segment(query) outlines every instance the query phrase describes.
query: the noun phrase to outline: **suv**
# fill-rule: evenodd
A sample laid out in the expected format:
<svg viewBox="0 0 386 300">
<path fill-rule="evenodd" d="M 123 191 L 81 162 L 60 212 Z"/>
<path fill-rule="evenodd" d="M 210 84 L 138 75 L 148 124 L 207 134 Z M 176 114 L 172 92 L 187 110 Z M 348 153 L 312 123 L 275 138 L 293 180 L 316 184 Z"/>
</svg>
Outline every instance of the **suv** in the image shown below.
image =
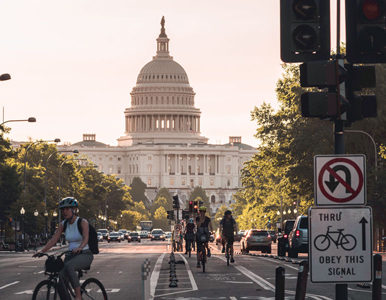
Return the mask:
<svg viewBox="0 0 386 300">
<path fill-rule="evenodd" d="M 277 239 L 278 243 L 277 248 L 277 252 L 278 256 L 285 256 L 289 246 L 288 236 L 292 229 L 295 223 L 295 220 L 285 220 L 283 223 L 283 231 L 281 231 L 281 237 L 280 237 Z"/>
<path fill-rule="evenodd" d="M 298 253 L 308 253 L 308 216 L 298 216 L 293 227 L 293 228 L 288 237 L 289 243 L 288 256 L 292 258 L 296 258 L 298 257 Z"/>
<path fill-rule="evenodd" d="M 108 230 L 106 229 L 98 229 L 97 233 L 98 232 L 100 232 L 102 234 L 103 238 L 103 239 L 107 240 Z"/>
<path fill-rule="evenodd" d="M 271 249 L 272 241 L 271 237 L 267 230 L 255 229 L 251 229 L 245 233 L 240 242 L 240 244 L 241 252 L 245 253 L 249 253 L 250 249 L 251 250 L 261 251 L 263 253 L 271 253 Z"/>
<path fill-rule="evenodd" d="M 163 230 L 161 229 L 156 229 L 152 230 L 152 231 L 150 235 L 151 241 L 156 240 L 160 240 L 165 241 L 165 234 Z"/>
</svg>

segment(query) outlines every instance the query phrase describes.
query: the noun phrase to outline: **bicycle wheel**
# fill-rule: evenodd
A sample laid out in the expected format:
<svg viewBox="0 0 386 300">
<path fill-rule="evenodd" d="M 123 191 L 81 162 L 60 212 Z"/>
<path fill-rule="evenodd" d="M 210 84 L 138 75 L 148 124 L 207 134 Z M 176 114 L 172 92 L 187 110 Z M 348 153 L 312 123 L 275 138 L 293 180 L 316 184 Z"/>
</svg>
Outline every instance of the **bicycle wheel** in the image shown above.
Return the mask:
<svg viewBox="0 0 386 300">
<path fill-rule="evenodd" d="M 314 243 L 315 248 L 320 251 L 324 251 L 328 249 L 330 247 L 330 243 L 331 243 L 329 238 L 325 235 L 320 235 L 315 238 Z"/>
<path fill-rule="evenodd" d="M 226 254 L 227 264 L 229 267 L 230 255 L 229 250 L 229 246 L 227 242 L 226 247 Z"/>
<path fill-rule="evenodd" d="M 36 287 L 33 293 L 32 300 L 52 300 L 56 298 L 56 287 L 51 280 L 44 280 L 39 283 Z"/>
<path fill-rule="evenodd" d="M 205 273 L 206 256 L 206 251 L 205 244 L 203 244 L 202 247 L 201 256 L 202 254 L 202 265 L 203 273 Z"/>
<path fill-rule="evenodd" d="M 89 278 L 83 283 L 81 287 L 82 297 L 84 299 L 91 299 L 96 300 L 102 299 L 107 300 L 107 294 L 105 289 L 103 285 L 100 281 L 95 278 Z"/>
<path fill-rule="evenodd" d="M 342 237 L 341 241 L 340 245 L 341 243 L 342 248 L 348 251 L 353 250 L 356 246 L 356 240 L 354 236 L 350 234 L 347 234 Z"/>
</svg>

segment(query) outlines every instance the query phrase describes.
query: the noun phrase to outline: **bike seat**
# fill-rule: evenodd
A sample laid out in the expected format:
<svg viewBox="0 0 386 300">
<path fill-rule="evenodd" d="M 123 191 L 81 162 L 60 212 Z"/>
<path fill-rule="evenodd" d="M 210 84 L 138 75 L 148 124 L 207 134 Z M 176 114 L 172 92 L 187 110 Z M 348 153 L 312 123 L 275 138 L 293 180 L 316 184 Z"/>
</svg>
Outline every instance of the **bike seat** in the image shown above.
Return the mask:
<svg viewBox="0 0 386 300">
<path fill-rule="evenodd" d="M 342 231 L 346 229 L 344 229 L 336 229 L 341 232 Z"/>
</svg>

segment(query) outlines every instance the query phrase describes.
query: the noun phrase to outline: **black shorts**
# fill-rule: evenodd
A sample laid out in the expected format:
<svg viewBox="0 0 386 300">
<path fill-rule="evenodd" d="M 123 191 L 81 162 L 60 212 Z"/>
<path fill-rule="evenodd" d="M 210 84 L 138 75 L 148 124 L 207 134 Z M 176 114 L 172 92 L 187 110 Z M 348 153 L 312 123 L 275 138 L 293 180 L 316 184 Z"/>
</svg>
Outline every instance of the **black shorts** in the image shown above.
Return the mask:
<svg viewBox="0 0 386 300">
<path fill-rule="evenodd" d="M 228 245 L 233 245 L 234 241 L 234 235 L 225 235 L 226 239 L 228 243 Z"/>
</svg>

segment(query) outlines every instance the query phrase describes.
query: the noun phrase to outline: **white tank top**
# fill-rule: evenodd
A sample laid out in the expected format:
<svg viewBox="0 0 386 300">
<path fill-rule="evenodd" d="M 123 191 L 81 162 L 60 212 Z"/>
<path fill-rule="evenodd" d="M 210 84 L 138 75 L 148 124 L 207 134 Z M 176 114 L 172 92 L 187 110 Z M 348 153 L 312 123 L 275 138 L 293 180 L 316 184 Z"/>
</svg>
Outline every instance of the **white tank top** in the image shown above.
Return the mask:
<svg viewBox="0 0 386 300">
<path fill-rule="evenodd" d="M 78 225 L 77 225 L 79 217 L 78 216 L 73 224 L 67 223 L 67 227 L 65 233 L 65 237 L 69 244 L 69 251 L 71 251 L 77 248 L 81 245 L 83 238 L 78 229 Z M 86 246 L 82 249 L 86 250 L 90 248 L 89 247 L 87 243 Z M 62 222 L 63 226 L 65 221 Z"/>
</svg>

